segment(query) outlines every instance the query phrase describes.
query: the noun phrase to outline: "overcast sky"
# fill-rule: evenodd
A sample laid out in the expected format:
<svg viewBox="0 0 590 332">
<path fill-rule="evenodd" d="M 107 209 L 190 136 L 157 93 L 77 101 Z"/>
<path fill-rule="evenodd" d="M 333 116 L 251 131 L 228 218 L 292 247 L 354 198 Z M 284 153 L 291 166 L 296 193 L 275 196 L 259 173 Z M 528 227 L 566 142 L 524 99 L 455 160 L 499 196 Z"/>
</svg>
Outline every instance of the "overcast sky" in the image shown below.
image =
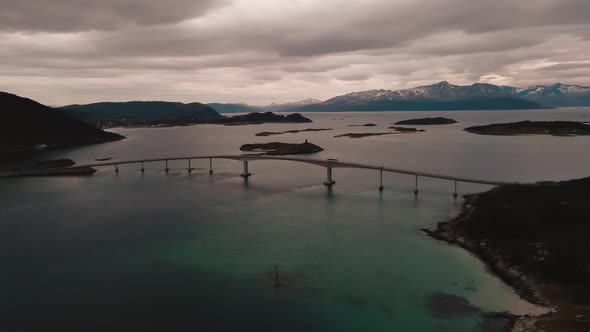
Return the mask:
<svg viewBox="0 0 590 332">
<path fill-rule="evenodd" d="M 309 98 L 325 99 L 349 92 L 373 89 L 401 89 L 446 80 L 454 84 L 469 84 L 479 82 L 520 86 L 556 82 L 590 85 L 590 0 L 283 0 L 0 0 L 0 90 L 16 93 L 52 105 L 101 101 L 154 100 L 216 102 L 241 102 L 256 104 L 292 101 Z"/>
</svg>

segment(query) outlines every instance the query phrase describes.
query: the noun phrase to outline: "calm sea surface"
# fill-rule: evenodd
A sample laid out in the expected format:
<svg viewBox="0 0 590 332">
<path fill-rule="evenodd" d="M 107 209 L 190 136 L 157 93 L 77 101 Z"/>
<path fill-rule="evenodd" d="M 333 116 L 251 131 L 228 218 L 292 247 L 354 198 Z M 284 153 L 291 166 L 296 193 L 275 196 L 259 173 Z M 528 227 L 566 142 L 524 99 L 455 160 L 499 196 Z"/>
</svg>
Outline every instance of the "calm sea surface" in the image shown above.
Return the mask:
<svg viewBox="0 0 590 332">
<path fill-rule="evenodd" d="M 456 214 L 462 201 L 452 199 L 453 186 L 449 181 L 420 179 L 420 195 L 413 197 L 413 177 L 385 173 L 383 194 L 377 190 L 379 178 L 376 172 L 351 169 L 334 169 L 334 190 L 324 188 L 325 168 L 310 165 L 276 161 L 250 161 L 251 178 L 246 184 L 240 176 L 241 162 L 214 160 L 214 176 L 208 175 L 208 161 L 193 161 L 194 172 L 188 175 L 186 161 L 170 162 L 171 174 L 165 174 L 163 162 L 147 164 L 143 175 L 136 164 L 121 167 L 118 176 L 110 166 L 89 177 L 26 178 L 0 179 L 0 329 L 4 331 L 147 331 L 486 331 L 494 329 L 480 314 L 442 318 L 425 305 L 432 294 L 444 293 L 462 296 L 483 311 L 534 312 L 539 309 L 524 302 L 499 280 L 486 272 L 484 265 L 465 251 L 425 237 L 418 228 L 432 226 Z M 519 137 L 479 136 L 462 131 L 466 126 L 523 120 L 563 120 L 590 121 L 590 108 L 524 111 L 332 113 L 310 113 L 313 124 L 271 124 L 229 127 L 212 125 L 150 129 L 113 129 L 129 138 L 119 142 L 45 153 L 39 159 L 70 158 L 82 163 L 108 157 L 118 160 L 186 155 L 238 154 L 240 144 L 271 141 L 302 142 L 306 139 L 326 149 L 310 158 L 329 158 L 460 176 L 509 181 L 561 180 L 590 175 L 590 137 L 523 136 Z M 460 121 L 454 125 L 423 127 L 427 132 L 352 139 L 332 137 L 347 132 L 383 132 L 394 121 L 425 116 L 447 116 Z M 256 138 L 255 132 L 330 127 L 333 130 Z M 460 194 L 484 191 L 488 186 L 459 184 Z M 282 288 L 274 288 L 274 269 L 277 264 Z M 351 127 L 347 126 L 374 122 L 378 127 Z"/>
</svg>

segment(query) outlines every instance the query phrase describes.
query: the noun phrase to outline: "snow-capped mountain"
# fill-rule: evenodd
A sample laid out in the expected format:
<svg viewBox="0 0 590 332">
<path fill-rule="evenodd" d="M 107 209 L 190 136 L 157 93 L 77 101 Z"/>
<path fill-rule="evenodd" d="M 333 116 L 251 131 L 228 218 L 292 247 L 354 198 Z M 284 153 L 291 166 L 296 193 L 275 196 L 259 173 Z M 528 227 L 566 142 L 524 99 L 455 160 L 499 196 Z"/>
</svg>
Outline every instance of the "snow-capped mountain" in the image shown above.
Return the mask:
<svg viewBox="0 0 590 332">
<path fill-rule="evenodd" d="M 425 99 L 448 100 L 461 98 L 486 97 L 513 96 L 516 92 L 516 88 L 482 83 L 476 83 L 470 86 L 463 86 L 453 85 L 445 81 L 431 85 L 413 88 L 409 89 L 392 91 L 393 90 L 372 90 L 352 93 L 330 99 L 325 102 L 326 104 L 345 103 L 356 103 L 362 101 L 409 100 Z"/>
<path fill-rule="evenodd" d="M 467 86 L 453 85 L 446 81 L 435 84 L 400 90 L 387 90 L 383 89 L 354 92 L 332 98 L 323 102 L 313 99 L 308 99 L 297 102 L 280 104 L 273 104 L 266 106 L 253 106 L 242 104 L 209 104 L 221 113 L 231 112 L 278 111 L 300 112 L 313 111 L 371 111 L 394 110 L 442 110 L 521 109 L 574 106 L 590 106 L 590 87 L 577 85 L 569 85 L 560 83 L 545 85 L 536 85 L 525 88 L 506 86 L 501 86 L 485 83 L 476 83 Z"/>
<path fill-rule="evenodd" d="M 508 86 L 500 86 L 484 83 L 476 83 L 466 86 L 454 85 L 445 81 L 430 85 L 401 90 L 371 90 L 351 93 L 332 98 L 322 103 L 293 109 L 296 111 L 338 111 L 355 110 L 359 111 L 398 110 L 430 110 L 463 109 L 520 109 L 567 106 L 590 106 L 590 87 L 560 84 L 546 85 L 538 85 L 526 88 L 520 88 Z"/>
<path fill-rule="evenodd" d="M 519 89 L 518 94 L 522 96 L 551 96 L 573 95 L 590 94 L 590 87 L 583 86 L 577 85 L 570 85 L 559 83 L 549 85 L 536 85 L 521 89 Z"/>
</svg>

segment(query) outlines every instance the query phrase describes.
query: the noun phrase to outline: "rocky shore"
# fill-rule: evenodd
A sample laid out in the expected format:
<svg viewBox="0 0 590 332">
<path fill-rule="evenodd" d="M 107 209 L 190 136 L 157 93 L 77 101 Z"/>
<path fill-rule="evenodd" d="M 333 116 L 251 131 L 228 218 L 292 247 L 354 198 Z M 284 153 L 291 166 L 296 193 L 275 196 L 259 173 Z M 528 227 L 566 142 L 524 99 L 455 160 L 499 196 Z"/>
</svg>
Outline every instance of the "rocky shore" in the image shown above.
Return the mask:
<svg viewBox="0 0 590 332">
<path fill-rule="evenodd" d="M 530 184 L 518 184 L 501 186 L 484 193 L 465 196 L 462 212 L 447 222 L 440 222 L 435 230 L 423 229 L 431 237 L 465 248 L 485 262 L 491 271 L 514 288 L 517 293 L 530 302 L 555 309 L 550 314 L 536 317 L 528 316 L 514 318 L 513 331 L 588 331 L 590 326 L 590 244 L 587 239 L 590 229 L 590 224 L 587 220 L 590 213 L 590 178 L 576 180 Z"/>
</svg>

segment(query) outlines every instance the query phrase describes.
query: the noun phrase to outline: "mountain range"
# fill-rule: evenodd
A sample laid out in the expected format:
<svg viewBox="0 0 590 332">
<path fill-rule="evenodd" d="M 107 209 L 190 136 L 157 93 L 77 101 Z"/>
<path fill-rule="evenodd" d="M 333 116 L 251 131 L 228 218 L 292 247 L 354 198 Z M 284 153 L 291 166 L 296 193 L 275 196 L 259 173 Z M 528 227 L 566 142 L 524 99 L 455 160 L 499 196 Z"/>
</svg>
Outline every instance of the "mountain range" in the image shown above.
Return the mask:
<svg viewBox="0 0 590 332">
<path fill-rule="evenodd" d="M 467 86 L 454 85 L 445 81 L 430 85 L 401 90 L 371 90 L 351 93 L 335 97 L 322 102 L 315 100 L 307 100 L 297 103 L 281 104 L 275 111 L 303 112 L 350 111 L 422 110 L 462 110 L 505 109 L 530 109 L 575 106 L 590 106 L 590 87 L 557 83 L 549 85 L 537 85 L 525 88 L 502 86 L 484 83 L 477 83 Z M 243 104 L 219 104 L 208 104 L 222 113 L 226 112 L 247 112 L 267 110 L 274 105 L 260 107 Z"/>
</svg>

